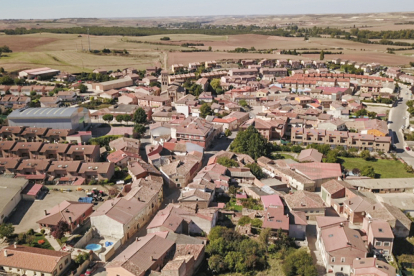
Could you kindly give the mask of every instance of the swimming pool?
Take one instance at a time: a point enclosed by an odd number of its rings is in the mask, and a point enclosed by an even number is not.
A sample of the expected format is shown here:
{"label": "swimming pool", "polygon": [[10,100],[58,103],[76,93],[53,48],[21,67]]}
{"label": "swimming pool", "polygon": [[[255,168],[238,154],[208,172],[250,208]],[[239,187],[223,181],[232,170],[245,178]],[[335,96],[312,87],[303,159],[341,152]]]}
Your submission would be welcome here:
{"label": "swimming pool", "polygon": [[89,250],[91,250],[95,252],[99,252],[102,248],[103,247],[99,244],[88,244],[85,248]]}

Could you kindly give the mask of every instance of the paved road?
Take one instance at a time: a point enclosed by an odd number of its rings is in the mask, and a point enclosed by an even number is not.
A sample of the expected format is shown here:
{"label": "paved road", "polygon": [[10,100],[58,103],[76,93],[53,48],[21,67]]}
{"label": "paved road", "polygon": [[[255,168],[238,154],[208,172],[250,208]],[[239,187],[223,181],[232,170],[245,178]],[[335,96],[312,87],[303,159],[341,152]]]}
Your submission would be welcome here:
{"label": "paved road", "polygon": [[407,117],[406,107],[407,109],[406,103],[411,97],[411,93],[406,86],[401,86],[401,90],[400,95],[403,99],[397,102],[397,104],[392,110],[390,114],[389,124],[390,134],[391,138],[392,136],[392,141],[395,146],[395,151],[397,152],[397,156],[405,160],[410,165],[414,166],[414,157],[406,152],[403,144],[404,140],[403,136],[400,130],[402,125],[407,126],[408,119],[403,119]]}

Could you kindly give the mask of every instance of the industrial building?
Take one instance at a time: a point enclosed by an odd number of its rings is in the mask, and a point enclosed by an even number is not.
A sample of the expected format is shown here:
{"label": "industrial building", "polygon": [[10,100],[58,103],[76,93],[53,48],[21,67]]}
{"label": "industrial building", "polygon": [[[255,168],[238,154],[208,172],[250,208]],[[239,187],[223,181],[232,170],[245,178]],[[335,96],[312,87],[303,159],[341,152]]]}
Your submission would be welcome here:
{"label": "industrial building", "polygon": [[97,92],[102,91],[107,91],[113,89],[118,89],[130,86],[132,86],[134,83],[132,79],[118,79],[116,80],[109,81],[98,83],[96,83],[92,84],[92,88]]}
{"label": "industrial building", "polygon": [[19,78],[23,79],[28,79],[43,78],[52,77],[59,74],[61,72],[58,70],[49,68],[45,67],[46,68],[40,68],[27,70],[21,71],[19,73]]}
{"label": "industrial building", "polygon": [[90,126],[91,122],[89,110],[82,107],[64,107],[62,108],[23,108],[15,110],[7,117],[10,126],[25,126],[30,127],[62,129],[85,130]]}

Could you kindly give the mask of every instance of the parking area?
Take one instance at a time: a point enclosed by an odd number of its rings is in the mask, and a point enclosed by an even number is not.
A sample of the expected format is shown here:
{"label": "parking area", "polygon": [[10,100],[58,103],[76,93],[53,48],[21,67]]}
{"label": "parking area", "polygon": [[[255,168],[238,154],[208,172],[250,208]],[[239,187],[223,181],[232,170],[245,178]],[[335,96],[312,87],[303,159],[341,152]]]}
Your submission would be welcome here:
{"label": "parking area", "polygon": [[45,216],[45,210],[48,210],[65,200],[72,201],[78,201],[78,198],[86,196],[85,192],[81,191],[64,192],[56,191],[51,190],[42,200],[38,200],[34,201],[23,200],[17,205],[16,209],[12,214],[8,220],[8,221],[14,225],[16,233],[26,232],[31,228],[35,230],[40,228],[36,222],[44,216]]}

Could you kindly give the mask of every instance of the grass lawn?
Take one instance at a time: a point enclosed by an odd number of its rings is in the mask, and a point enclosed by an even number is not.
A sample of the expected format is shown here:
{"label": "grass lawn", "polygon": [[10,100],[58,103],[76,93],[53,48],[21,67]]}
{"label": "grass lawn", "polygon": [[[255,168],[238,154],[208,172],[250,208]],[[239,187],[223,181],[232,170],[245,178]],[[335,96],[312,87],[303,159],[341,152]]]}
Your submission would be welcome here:
{"label": "grass lawn", "polygon": [[349,170],[356,168],[361,170],[365,166],[371,166],[373,167],[378,178],[407,178],[414,177],[414,174],[406,172],[404,168],[404,164],[399,161],[378,159],[374,159],[373,161],[366,161],[361,158],[349,158],[342,157],[338,159],[340,159],[343,167]]}
{"label": "grass lawn", "polygon": [[[54,250],[54,248],[53,248],[45,237],[45,236],[40,233],[36,233],[36,234],[32,236],[34,237],[32,242],[29,244],[24,244],[24,245],[32,247],[38,247],[40,248]],[[38,243],[39,240],[43,240],[45,242],[41,244]]]}
{"label": "grass lawn", "polygon": [[235,198],[232,198],[227,204],[227,209],[229,210],[233,210],[239,212],[241,212],[243,208],[242,206],[238,205],[236,205],[236,201]]}

